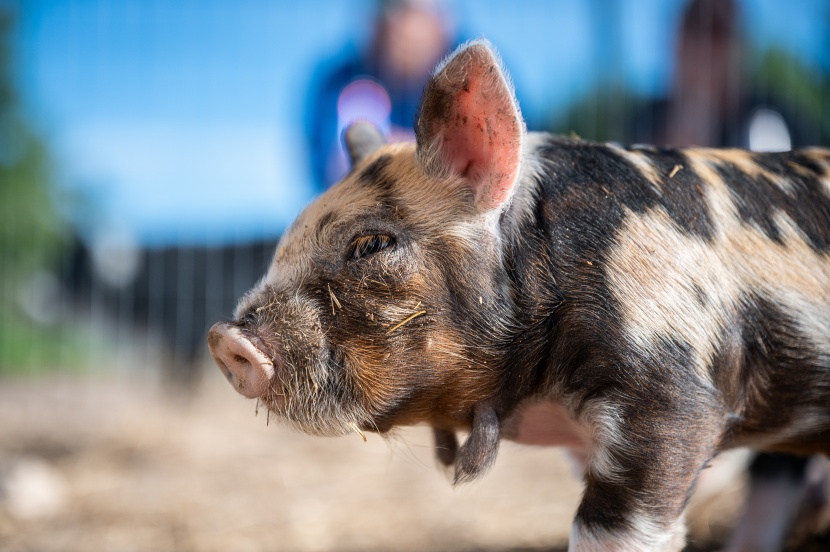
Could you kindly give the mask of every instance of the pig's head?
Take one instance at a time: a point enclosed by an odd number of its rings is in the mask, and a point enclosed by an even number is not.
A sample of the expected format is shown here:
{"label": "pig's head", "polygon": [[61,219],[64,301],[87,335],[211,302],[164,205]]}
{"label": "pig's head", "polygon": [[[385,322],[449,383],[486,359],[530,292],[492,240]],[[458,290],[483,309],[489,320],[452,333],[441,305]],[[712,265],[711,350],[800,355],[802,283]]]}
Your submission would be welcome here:
{"label": "pig's head", "polygon": [[356,430],[387,432],[395,426],[426,422],[437,429],[447,448],[442,459],[450,464],[454,459],[454,430],[467,428],[473,432],[456,459],[457,480],[471,478],[491,462],[498,442],[498,420],[489,404],[499,387],[500,346],[510,319],[498,223],[519,178],[524,127],[512,89],[489,45],[476,42],[461,48],[439,67],[426,88],[416,126],[417,144],[386,144],[378,131],[366,123],[356,123],[344,134],[353,165],[350,173],[306,209],[283,236],[266,276],[239,303],[233,321],[214,325],[208,336],[210,350],[221,370],[243,396],[259,399],[268,409],[306,433],[336,435]]}

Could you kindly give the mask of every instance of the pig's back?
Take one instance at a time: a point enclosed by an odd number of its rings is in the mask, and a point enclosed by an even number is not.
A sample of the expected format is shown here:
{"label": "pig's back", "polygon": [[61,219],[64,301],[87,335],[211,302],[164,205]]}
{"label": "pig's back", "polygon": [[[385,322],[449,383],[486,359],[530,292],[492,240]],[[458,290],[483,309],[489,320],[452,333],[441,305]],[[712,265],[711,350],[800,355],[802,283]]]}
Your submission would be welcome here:
{"label": "pig's back", "polygon": [[[830,400],[830,150],[814,149],[776,154],[755,154],[739,150],[625,148],[554,138],[539,149],[545,170],[541,192],[549,219],[553,258],[560,263],[554,275],[564,298],[562,311],[573,329],[572,339],[595,340],[648,363],[665,357],[668,343],[700,385],[717,387],[721,399],[744,420],[736,435],[775,439],[756,435],[763,426],[777,435],[785,425],[795,432],[815,430],[796,426],[804,420],[828,419]],[[775,413],[776,419],[763,419],[768,404],[797,404],[805,415]]]}

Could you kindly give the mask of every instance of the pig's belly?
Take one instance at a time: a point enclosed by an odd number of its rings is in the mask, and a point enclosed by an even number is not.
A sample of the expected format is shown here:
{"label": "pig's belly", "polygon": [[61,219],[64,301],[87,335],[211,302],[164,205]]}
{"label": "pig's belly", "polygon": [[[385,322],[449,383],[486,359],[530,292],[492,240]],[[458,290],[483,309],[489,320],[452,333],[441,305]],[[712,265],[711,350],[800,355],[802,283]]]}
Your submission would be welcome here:
{"label": "pig's belly", "polygon": [[561,404],[550,401],[535,401],[519,405],[515,412],[508,417],[503,425],[503,435],[507,439],[521,444],[543,446],[557,446],[570,448],[577,456],[586,456],[590,446],[590,432],[588,427],[572,418]]}

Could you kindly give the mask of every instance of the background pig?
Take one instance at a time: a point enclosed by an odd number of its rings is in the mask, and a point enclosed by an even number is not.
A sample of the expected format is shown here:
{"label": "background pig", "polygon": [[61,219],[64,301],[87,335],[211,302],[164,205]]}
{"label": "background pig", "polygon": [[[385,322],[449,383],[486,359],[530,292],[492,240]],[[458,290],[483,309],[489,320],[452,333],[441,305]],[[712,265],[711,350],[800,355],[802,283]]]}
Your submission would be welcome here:
{"label": "background pig", "polygon": [[[417,144],[384,145],[380,134],[363,124],[346,132],[354,169],[344,180],[310,205],[285,234],[265,278],[241,300],[232,322],[216,324],[207,337],[212,354],[236,389],[304,431],[322,436],[364,430],[385,433],[402,424],[428,423],[435,428],[441,461],[455,465],[456,483],[472,479],[493,463],[501,437],[524,443],[569,445],[585,462],[585,491],[572,528],[570,549],[623,550],[678,549],[684,541],[683,510],[700,471],[719,450],[737,445],[798,454],[830,452],[830,151],[815,149],[782,154],[753,154],[736,150],[626,148],[527,133],[507,78],[486,42],[474,42],[449,57],[427,85],[416,127]],[[457,447],[455,432],[470,431],[464,445]]]}

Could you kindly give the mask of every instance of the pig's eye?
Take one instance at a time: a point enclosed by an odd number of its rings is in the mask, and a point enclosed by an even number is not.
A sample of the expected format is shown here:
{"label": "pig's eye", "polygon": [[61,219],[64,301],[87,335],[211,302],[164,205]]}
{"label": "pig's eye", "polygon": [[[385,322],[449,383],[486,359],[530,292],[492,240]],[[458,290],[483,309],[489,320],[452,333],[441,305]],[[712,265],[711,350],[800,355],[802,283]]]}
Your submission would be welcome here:
{"label": "pig's eye", "polygon": [[374,254],[394,244],[394,240],[392,236],[381,234],[371,234],[356,238],[352,243],[352,251],[351,258],[358,259]]}

